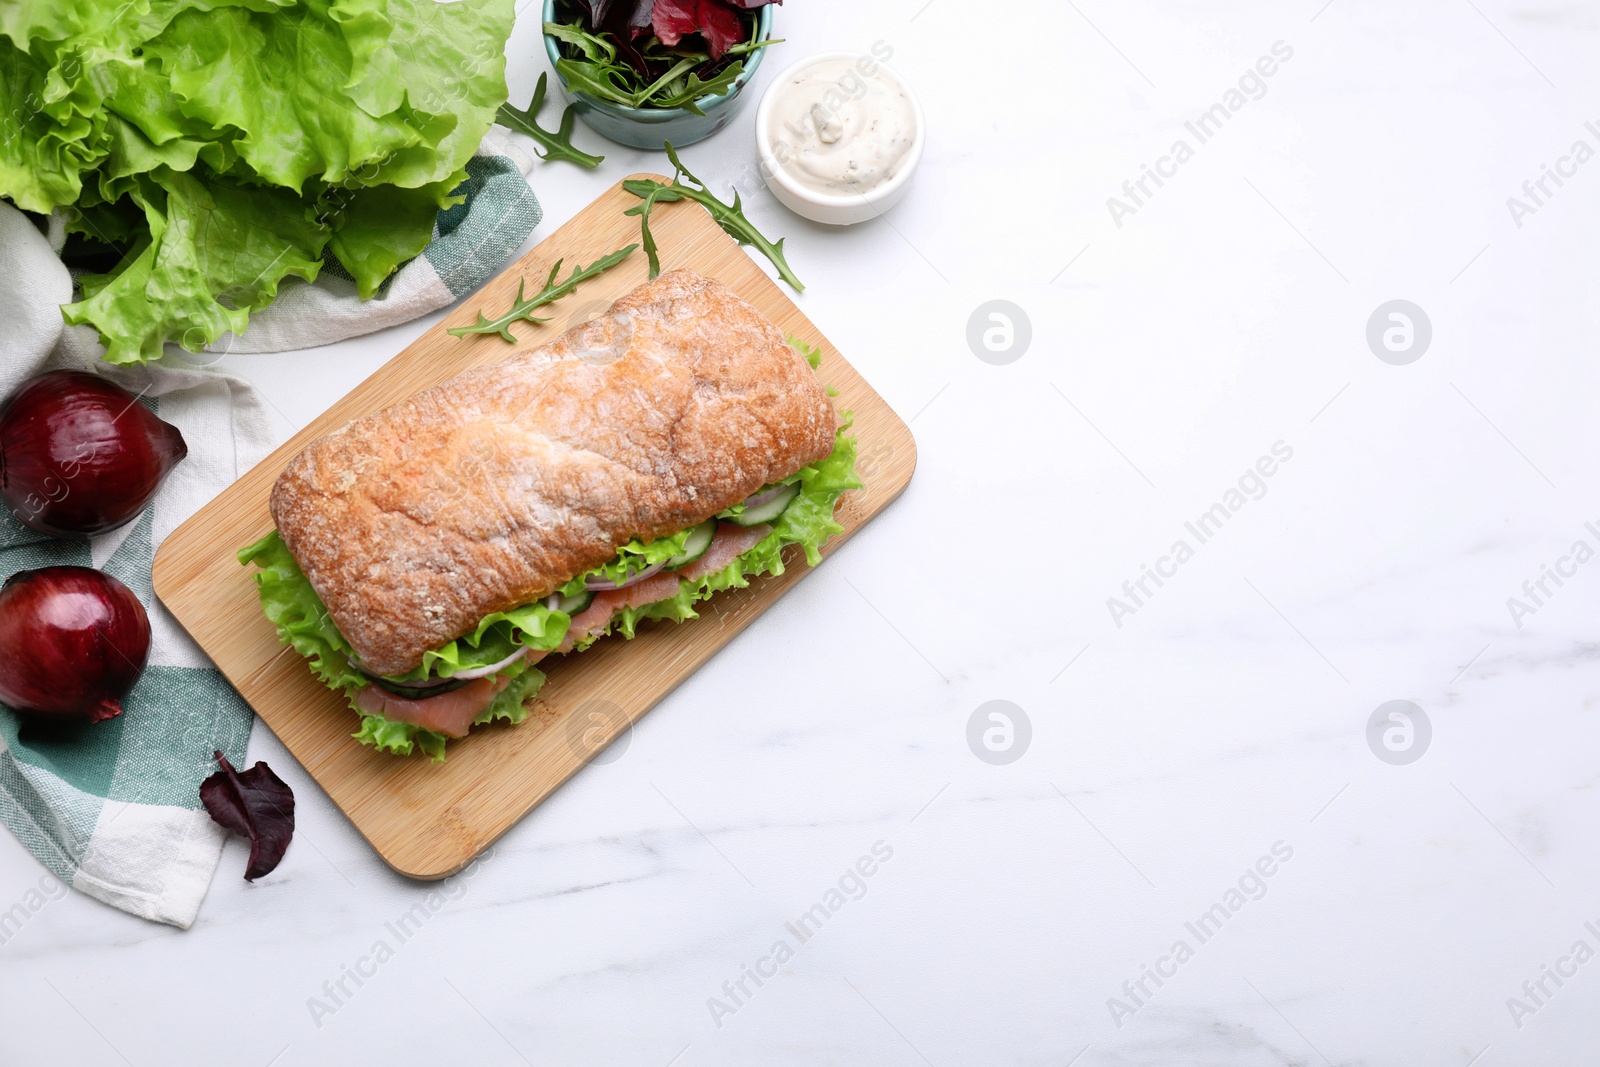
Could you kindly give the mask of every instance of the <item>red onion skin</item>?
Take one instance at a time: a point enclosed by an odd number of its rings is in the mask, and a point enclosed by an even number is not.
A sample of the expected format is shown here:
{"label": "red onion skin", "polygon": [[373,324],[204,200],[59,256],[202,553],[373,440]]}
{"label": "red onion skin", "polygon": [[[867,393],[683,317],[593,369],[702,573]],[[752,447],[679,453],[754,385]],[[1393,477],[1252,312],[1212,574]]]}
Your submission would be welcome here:
{"label": "red onion skin", "polygon": [[20,572],[8,579],[0,592],[0,700],[20,714],[47,719],[98,722],[122,714],[122,700],[134,686],[148,661],[151,633],[147,612],[132,592],[119,580],[91,568],[68,566]]}
{"label": "red onion skin", "polygon": [[30,379],[0,409],[0,499],[24,525],[51,536],[93,536],[126,525],[146,507],[164,478],[187,454],[187,447],[178,429],[156,417],[132,394],[106,379],[82,371],[55,371]]}

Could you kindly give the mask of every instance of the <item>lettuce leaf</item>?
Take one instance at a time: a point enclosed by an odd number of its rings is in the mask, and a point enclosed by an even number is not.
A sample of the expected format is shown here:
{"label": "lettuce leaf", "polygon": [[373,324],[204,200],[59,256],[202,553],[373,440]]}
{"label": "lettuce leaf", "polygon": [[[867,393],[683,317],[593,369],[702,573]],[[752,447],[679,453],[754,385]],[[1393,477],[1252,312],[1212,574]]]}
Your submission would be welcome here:
{"label": "lettuce leaf", "polygon": [[325,198],[329,206],[324,216],[334,226],[328,247],[356,280],[360,299],[370,299],[395,269],[420,254],[430,241],[441,206],[459,199],[448,196],[454,186],[449,182],[412,189],[389,186],[378,186],[351,191],[339,190]]}
{"label": "lettuce leaf", "polygon": [[353,650],[332,622],[323,604],[275,529],[259,542],[240,551],[238,555],[241,565],[253,563],[261,569],[256,575],[259,597],[265,614],[278,630],[281,639],[307,660],[314,674],[329,688],[351,691],[364,687],[369,681],[349,665]]}
{"label": "lettuce leaf", "polygon": [[327,235],[306,216],[297,198],[286,190],[238,186],[224,181],[208,184],[193,174],[163,169],[131,197],[143,209],[150,236],[136,256],[122,264],[116,274],[85,280],[85,299],[62,308],[68,324],[90,324],[100,328],[108,362],[122,364],[159,359],[166,341],[173,338],[195,353],[227,332],[243,332],[251,314],[274,301],[281,278],[292,275],[311,281],[318,276]]}
{"label": "lettuce leaf", "polygon": [[820,547],[831,537],[844,529],[834,518],[836,503],[844,492],[863,487],[855,470],[857,441],[847,433],[853,422],[852,414],[846,411],[844,425],[837,431],[835,451],[822,461],[802,469],[799,476],[802,491],[774,524],[774,536],[784,544],[798,544],[802,546],[809,566],[815,566],[821,562]]}
{"label": "lettuce leaf", "polygon": [[811,344],[794,335],[788,335],[786,339],[787,343],[806,359],[809,365],[815,370],[820,367],[821,359],[821,351],[819,347]]}

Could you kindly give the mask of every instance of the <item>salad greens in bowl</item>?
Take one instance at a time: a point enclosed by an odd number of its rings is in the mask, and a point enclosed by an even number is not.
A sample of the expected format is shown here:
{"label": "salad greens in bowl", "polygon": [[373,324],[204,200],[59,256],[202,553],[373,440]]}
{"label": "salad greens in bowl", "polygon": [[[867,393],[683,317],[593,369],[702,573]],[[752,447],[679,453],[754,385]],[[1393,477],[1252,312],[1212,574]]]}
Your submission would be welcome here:
{"label": "salad greens in bowl", "polygon": [[702,140],[726,126],[740,109],[742,89],[751,81],[772,38],[772,4],[782,0],[544,0],[544,31],[547,53],[574,111],[593,129],[612,140],[634,147],[660,149],[667,140],[680,146]]}

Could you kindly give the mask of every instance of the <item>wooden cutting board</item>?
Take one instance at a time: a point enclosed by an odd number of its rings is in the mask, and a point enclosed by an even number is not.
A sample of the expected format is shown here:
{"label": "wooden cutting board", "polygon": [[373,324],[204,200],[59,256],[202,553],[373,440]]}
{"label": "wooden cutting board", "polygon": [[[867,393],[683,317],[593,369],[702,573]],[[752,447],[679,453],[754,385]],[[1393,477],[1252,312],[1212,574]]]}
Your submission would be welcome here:
{"label": "wooden cutting board", "polygon": [[[481,307],[492,317],[511,305],[521,278],[537,293],[558,258],[567,261],[562,275],[640,239],[638,221],[623,212],[639,202],[617,184],[180,527],[155,554],[154,586],[161,600],[388,864],[407,876],[440,879],[464,867],[717,652],[811,570],[797,557],[781,577],[756,579],[748,589],[720,593],[700,609],[702,618],[682,624],[650,623],[631,642],[608,637],[581,654],[546,660],[547,681],[524,724],[483,726],[450,745],[446,763],[381,754],[350,737],[359,720],[342,697],[317,683],[298,654],[283,644],[259,608],[252,573],[234,554],[271,530],[268,495],[282,468],[312,440],[464,371],[549,342],[570,326],[593,318],[649,276],[643,251],[542,312],[547,325],[514,324],[515,348],[495,336],[451,337],[445,329],[474,322]],[[697,204],[658,205],[651,222],[665,269],[689,268],[724,282],[789,333],[822,348],[821,379],[838,390],[838,407],[854,412],[864,489],[845,495],[836,514],[846,529],[823,549],[830,554],[899,495],[912,478],[917,453],[910,430],[767,275]]]}

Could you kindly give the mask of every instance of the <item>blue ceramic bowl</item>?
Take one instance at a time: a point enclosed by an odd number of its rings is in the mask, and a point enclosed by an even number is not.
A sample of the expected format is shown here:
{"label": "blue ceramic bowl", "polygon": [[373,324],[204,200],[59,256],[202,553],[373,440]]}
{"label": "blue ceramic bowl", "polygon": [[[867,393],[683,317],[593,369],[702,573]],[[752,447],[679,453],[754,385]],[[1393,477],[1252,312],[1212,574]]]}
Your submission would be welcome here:
{"label": "blue ceramic bowl", "polygon": [[[611,140],[632,147],[661,150],[667,140],[677,148],[703,140],[728,125],[743,106],[742,95],[761,63],[767,48],[760,48],[749,56],[746,67],[727,93],[703,99],[697,102],[704,115],[698,115],[681,108],[661,109],[633,108],[598,99],[570,89],[558,70],[556,75],[566,98],[574,107],[579,118],[592,129]],[[757,41],[771,38],[773,23],[773,4],[758,9]],[[545,34],[544,39],[552,70],[560,56],[560,42]],[[543,0],[543,22],[555,21],[555,0]]]}

